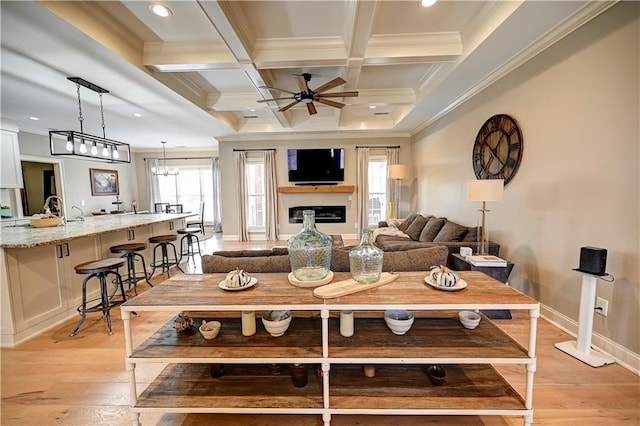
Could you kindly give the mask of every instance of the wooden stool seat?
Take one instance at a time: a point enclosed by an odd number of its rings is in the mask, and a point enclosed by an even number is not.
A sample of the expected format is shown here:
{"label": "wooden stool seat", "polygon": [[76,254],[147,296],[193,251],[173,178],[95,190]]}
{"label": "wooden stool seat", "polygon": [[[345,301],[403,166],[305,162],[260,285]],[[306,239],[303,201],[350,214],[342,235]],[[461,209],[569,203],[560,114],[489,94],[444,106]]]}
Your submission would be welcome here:
{"label": "wooden stool seat", "polygon": [[177,236],[173,234],[168,234],[170,235],[162,235],[150,237],[149,240],[150,243],[165,243],[172,242],[177,240]]}
{"label": "wooden stool seat", "polygon": [[[137,296],[137,284],[143,278],[152,288],[153,286],[149,280],[150,276],[147,272],[144,256],[143,256],[137,252],[147,249],[147,244],[143,243],[129,243],[125,244],[122,244],[110,247],[110,253],[122,254],[122,258],[127,260],[127,277],[122,280],[128,284],[128,291],[133,287],[135,293]],[[136,258],[140,261],[143,271],[141,272],[136,272],[135,264]]]}
{"label": "wooden stool seat", "polygon": [[186,228],[178,230],[177,231],[178,234],[195,234],[200,233],[200,228],[196,228],[192,227],[193,228]]}
{"label": "wooden stool seat", "polygon": [[[110,313],[111,308],[126,301],[126,297],[121,277],[118,272],[118,268],[124,265],[128,260],[124,258],[108,258],[87,262],[74,266],[76,273],[87,275],[82,284],[82,304],[76,309],[81,316],[81,318],[70,336],[75,336],[86,318],[86,313],[97,312],[102,312],[102,316],[106,319],[108,329],[110,336],[112,333],[112,327]],[[92,278],[97,278],[99,283],[100,291],[100,297],[92,300],[87,300],[87,284]],[[109,296],[108,291],[107,278],[110,274],[114,276],[114,281],[117,287],[113,294]],[[119,288],[122,296],[122,300],[112,300]],[[93,306],[87,306],[89,302],[95,302],[99,302]]]}
{"label": "wooden stool seat", "polygon": [[110,252],[113,253],[126,254],[124,253],[136,252],[144,250],[147,248],[147,244],[141,243],[129,243],[127,244],[123,244],[110,247]]}
{"label": "wooden stool seat", "polygon": [[122,266],[126,263],[126,259],[118,258],[108,258],[99,260],[87,262],[74,266],[76,273],[81,274],[91,274],[112,271]]}

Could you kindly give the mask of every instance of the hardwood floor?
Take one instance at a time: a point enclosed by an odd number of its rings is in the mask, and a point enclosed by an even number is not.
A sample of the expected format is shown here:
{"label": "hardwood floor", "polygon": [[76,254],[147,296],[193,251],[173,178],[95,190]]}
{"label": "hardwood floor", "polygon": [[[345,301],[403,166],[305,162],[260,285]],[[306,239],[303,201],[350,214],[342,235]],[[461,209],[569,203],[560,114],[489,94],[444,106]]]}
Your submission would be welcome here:
{"label": "hardwood floor", "polygon": [[[68,337],[78,318],[72,319],[15,348],[1,350],[1,413],[0,422],[3,426],[56,424],[63,425],[131,425],[128,409],[128,380],[124,363],[124,339],[119,308],[112,311],[114,334],[109,336],[104,322],[97,313],[90,315],[76,337]],[[640,377],[617,365],[592,368],[556,349],[552,344],[569,339],[568,335],[541,319],[538,328],[538,359],[534,390],[534,425],[640,425]],[[272,416],[144,413],[140,418],[143,425],[230,425],[272,426],[286,424],[305,426],[323,424],[319,416]],[[390,417],[364,416],[333,416],[331,425],[401,426],[430,424],[451,425],[522,425],[521,418],[484,416]],[[132,320],[135,346],[175,315],[165,313],[146,313]],[[496,320],[497,324],[522,344],[527,343],[528,321],[527,316],[515,314],[513,320]],[[235,243],[212,238],[202,243],[204,254],[219,249],[267,248],[274,244],[267,242]],[[502,366],[498,369],[519,392],[524,393],[524,374],[522,366]],[[149,384],[164,366],[144,364],[137,367],[136,372],[140,383]],[[187,272],[199,272],[199,264],[187,266]],[[154,282],[161,282],[163,277],[155,277]]]}

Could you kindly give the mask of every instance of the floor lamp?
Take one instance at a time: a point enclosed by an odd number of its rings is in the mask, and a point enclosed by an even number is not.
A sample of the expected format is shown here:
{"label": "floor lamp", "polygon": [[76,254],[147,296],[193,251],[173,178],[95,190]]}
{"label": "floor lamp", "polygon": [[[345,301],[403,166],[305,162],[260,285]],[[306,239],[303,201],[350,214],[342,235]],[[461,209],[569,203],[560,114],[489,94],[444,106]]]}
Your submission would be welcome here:
{"label": "floor lamp", "polygon": [[472,201],[482,201],[482,208],[478,211],[482,211],[481,237],[480,254],[487,254],[488,248],[488,234],[486,226],[486,214],[489,210],[486,209],[486,201],[501,201],[503,197],[504,179],[485,179],[483,180],[479,180],[469,181],[467,184],[467,200]]}
{"label": "floor lamp", "polygon": [[409,166],[400,164],[392,164],[388,166],[388,178],[393,180],[395,187],[395,197],[394,201],[390,201],[389,206],[389,213],[387,219],[397,219],[396,206],[398,206],[398,212],[399,214],[399,209],[401,197],[400,198],[401,190],[401,184],[397,184],[402,180],[405,180],[409,178]]}

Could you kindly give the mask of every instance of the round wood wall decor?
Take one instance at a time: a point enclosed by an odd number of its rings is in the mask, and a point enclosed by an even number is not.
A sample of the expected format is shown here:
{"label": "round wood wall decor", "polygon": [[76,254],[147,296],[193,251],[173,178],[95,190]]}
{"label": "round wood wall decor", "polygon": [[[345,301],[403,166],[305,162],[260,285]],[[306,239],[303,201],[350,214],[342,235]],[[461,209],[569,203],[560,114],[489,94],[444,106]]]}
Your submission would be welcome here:
{"label": "round wood wall decor", "polygon": [[505,114],[497,114],[488,119],[479,130],[474,143],[472,163],[476,179],[504,179],[505,186],[513,178],[522,160],[523,144],[522,133],[515,119]]}

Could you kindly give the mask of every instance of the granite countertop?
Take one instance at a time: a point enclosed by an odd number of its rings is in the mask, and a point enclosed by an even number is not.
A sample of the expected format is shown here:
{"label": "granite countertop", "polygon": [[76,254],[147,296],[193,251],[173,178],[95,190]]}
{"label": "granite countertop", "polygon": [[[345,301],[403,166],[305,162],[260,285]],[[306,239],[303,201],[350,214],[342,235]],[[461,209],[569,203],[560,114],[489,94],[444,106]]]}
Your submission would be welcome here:
{"label": "granite countertop", "polygon": [[92,236],[115,231],[169,221],[198,215],[193,213],[178,213],[174,214],[160,213],[147,213],[145,214],[118,214],[90,217],[86,217],[84,221],[72,221],[60,226],[39,228],[32,227],[28,225],[8,226],[3,226],[0,231],[0,248],[26,248],[49,244],[54,244],[78,238]]}

